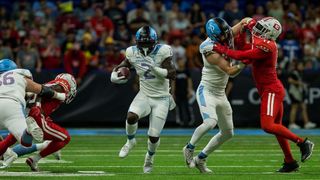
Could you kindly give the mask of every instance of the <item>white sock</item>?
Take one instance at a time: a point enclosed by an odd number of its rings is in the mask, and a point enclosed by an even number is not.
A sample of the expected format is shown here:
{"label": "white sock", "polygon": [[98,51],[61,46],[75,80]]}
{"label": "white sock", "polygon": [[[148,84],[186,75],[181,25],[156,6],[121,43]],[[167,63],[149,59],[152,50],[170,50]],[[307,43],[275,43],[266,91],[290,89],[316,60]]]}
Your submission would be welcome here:
{"label": "white sock", "polygon": [[36,144],[36,147],[37,151],[40,151],[44,149],[48,146],[51,141],[45,141],[42,143]]}
{"label": "white sock", "polygon": [[207,155],[208,155],[214,151],[215,150],[219,148],[223,143],[232,138],[233,134],[233,130],[223,130],[225,131],[221,131],[218,133],[213,137],[211,139],[209,142],[202,151],[204,153]]}
{"label": "white sock", "polygon": [[40,154],[35,154],[35,155],[31,157],[34,162],[38,162],[42,157],[41,158]]}
{"label": "white sock", "polygon": [[194,147],[197,143],[203,136],[204,135],[211,129],[215,127],[217,123],[217,121],[213,120],[212,119],[209,123],[208,121],[209,121],[209,119],[205,121],[199,126],[196,129],[193,134],[191,139],[189,143],[193,145]]}
{"label": "white sock", "polygon": [[152,143],[148,138],[148,153],[150,156],[154,155],[157,149],[160,144],[160,138],[156,143]]}
{"label": "white sock", "polygon": [[126,133],[128,137],[129,141],[130,140],[134,138],[138,127],[138,123],[132,124],[128,124],[127,120],[126,123]]}

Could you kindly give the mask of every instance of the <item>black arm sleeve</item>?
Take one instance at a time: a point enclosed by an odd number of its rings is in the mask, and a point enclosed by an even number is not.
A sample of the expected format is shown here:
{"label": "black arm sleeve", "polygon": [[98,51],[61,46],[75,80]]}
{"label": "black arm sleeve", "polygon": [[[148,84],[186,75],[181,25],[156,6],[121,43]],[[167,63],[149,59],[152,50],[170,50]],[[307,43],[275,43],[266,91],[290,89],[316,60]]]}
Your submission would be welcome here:
{"label": "black arm sleeve", "polygon": [[42,88],[40,93],[39,94],[40,97],[50,98],[49,99],[53,97],[54,97],[55,91],[49,87],[42,85]]}

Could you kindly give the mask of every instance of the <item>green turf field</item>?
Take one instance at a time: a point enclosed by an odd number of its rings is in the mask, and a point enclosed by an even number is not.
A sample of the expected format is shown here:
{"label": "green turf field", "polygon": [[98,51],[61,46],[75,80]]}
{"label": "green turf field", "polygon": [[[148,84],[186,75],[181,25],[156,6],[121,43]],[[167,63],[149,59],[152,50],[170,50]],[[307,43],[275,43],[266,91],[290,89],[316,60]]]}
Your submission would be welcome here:
{"label": "green turf field", "polygon": [[[283,158],[282,154],[274,137],[270,136],[236,136],[230,141],[225,144],[216,152],[209,157],[208,165],[214,172],[214,174],[206,175],[199,173],[197,169],[189,169],[185,166],[181,150],[190,137],[188,136],[162,136],[161,143],[155,158],[154,169],[152,174],[142,174],[142,167],[146,150],[146,137],[138,136],[138,144],[129,156],[125,159],[118,159],[118,152],[125,141],[125,137],[115,136],[73,136],[71,142],[62,152],[63,157],[61,161],[54,160],[50,157],[46,159],[39,165],[42,172],[36,173],[30,173],[28,168],[24,162],[25,157],[16,161],[9,169],[4,170],[0,170],[0,179],[46,179],[50,177],[50,179],[124,179],[128,180],[141,179],[150,179],[154,180],[161,179],[218,179],[254,180],[261,179],[320,179],[319,151],[316,144],[320,144],[320,136],[311,136],[310,139],[315,142],[316,148],[311,159],[305,163],[301,163],[301,167],[300,171],[289,174],[280,174],[273,172],[280,167]],[[197,147],[197,153],[209,139],[207,135]],[[294,156],[299,159],[300,155],[297,147],[292,145]]]}

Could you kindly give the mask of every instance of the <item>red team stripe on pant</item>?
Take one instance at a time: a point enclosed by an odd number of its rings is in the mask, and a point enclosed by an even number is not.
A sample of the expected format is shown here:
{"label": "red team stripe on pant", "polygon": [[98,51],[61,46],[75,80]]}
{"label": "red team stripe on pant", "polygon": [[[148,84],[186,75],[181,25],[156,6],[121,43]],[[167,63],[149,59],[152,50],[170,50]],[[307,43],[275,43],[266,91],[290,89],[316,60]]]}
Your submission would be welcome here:
{"label": "red team stripe on pant", "polygon": [[267,115],[272,116],[273,116],[274,104],[275,93],[268,93],[267,109]]}
{"label": "red team stripe on pant", "polygon": [[42,120],[42,126],[45,133],[46,131],[46,133],[59,139],[62,141],[64,141],[67,137],[66,135],[61,132],[58,131],[52,128],[47,124],[45,120]]}

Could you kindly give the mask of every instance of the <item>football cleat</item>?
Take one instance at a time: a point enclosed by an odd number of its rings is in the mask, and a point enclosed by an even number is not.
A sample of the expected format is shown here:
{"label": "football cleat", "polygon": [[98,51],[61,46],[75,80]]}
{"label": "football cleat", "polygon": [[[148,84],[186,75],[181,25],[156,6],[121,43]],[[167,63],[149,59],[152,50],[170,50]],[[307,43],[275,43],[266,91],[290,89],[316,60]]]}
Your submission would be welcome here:
{"label": "football cleat", "polygon": [[31,134],[34,139],[35,140],[39,142],[42,142],[43,140],[43,132],[42,130],[38,125],[34,118],[30,116],[29,115],[26,119],[27,127],[27,131]]}
{"label": "football cleat", "polygon": [[297,144],[300,149],[301,155],[301,162],[305,162],[307,160],[311,157],[314,146],[314,143],[313,143],[306,138],[302,143],[299,143]]}
{"label": "football cleat", "polygon": [[191,167],[190,164],[191,164],[193,159],[194,149],[187,148],[187,144],[185,147],[184,145],[183,152],[183,153],[186,164],[189,168]]}
{"label": "football cleat", "polygon": [[206,158],[202,159],[198,159],[200,158],[197,156],[193,158],[194,163],[196,168],[202,173],[212,173],[212,169],[211,171],[208,167],[207,169],[206,162]]}
{"label": "football cleat", "polygon": [[299,167],[299,163],[298,165],[297,161],[294,161],[290,163],[286,163],[284,162],[282,167],[281,168],[277,170],[277,172],[284,173],[288,173],[296,171],[298,171]]}
{"label": "football cleat", "polygon": [[129,152],[133,149],[136,144],[136,139],[134,138],[130,140],[127,140],[126,144],[122,147],[119,153],[119,157],[122,158],[126,158],[124,157],[128,156]]}
{"label": "football cleat", "polygon": [[27,166],[28,164],[29,166],[30,167],[32,171],[37,172],[39,171],[38,164],[39,163],[33,160],[33,159],[29,157],[29,158],[26,159]]}
{"label": "football cleat", "polygon": [[150,173],[152,172],[153,164],[153,158],[154,160],[153,156],[150,156],[147,151],[145,158],[145,160],[143,168],[144,173]]}
{"label": "football cleat", "polygon": [[61,160],[61,150],[57,151],[52,154],[56,160]]}
{"label": "football cleat", "polygon": [[18,156],[14,151],[13,152],[11,148],[8,148],[6,152],[4,153],[3,157],[4,159],[2,163],[2,166],[0,166],[0,169],[2,169],[10,167],[14,161],[18,158]]}

